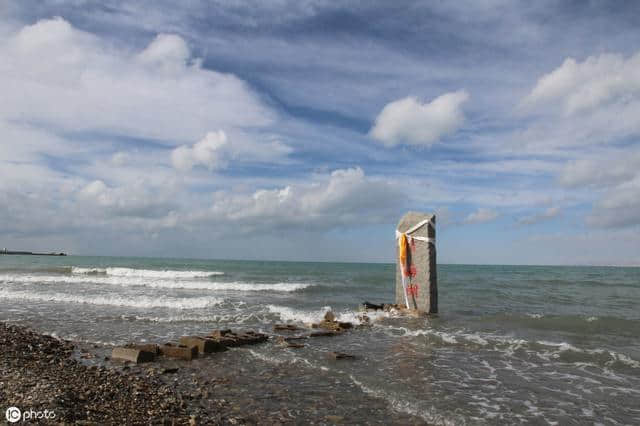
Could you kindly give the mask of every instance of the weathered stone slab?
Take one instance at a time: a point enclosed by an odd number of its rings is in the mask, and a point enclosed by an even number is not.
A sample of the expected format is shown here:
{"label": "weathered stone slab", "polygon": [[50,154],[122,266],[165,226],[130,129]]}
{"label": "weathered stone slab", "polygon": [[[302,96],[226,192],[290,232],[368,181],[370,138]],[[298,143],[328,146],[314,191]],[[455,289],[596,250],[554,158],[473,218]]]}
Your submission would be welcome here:
{"label": "weathered stone slab", "polygon": [[310,333],[309,337],[326,337],[340,335],[341,333],[340,331],[332,330],[324,330],[322,331],[317,331]]}
{"label": "weathered stone slab", "polygon": [[115,360],[126,361],[132,362],[138,364],[138,363],[151,362],[155,360],[155,353],[150,352],[138,349],[125,347],[115,347],[112,351],[111,359]]}
{"label": "weathered stone slab", "polygon": [[168,343],[159,347],[162,355],[173,358],[187,360],[191,360],[198,357],[198,348],[195,346],[189,347],[182,345],[176,345]]}
{"label": "weathered stone slab", "polygon": [[205,338],[198,336],[184,336],[180,338],[180,344],[185,346],[190,347],[194,346],[198,348],[198,352],[201,354],[217,352],[221,352],[227,350],[227,347],[223,344],[213,339]]}
{"label": "weathered stone slab", "polygon": [[292,324],[275,324],[273,328],[274,328],[274,331],[288,331],[295,332],[304,330],[302,328]]}
{"label": "weathered stone slab", "polygon": [[233,334],[231,330],[229,329],[215,329],[217,330],[213,330],[210,334],[211,337],[220,338],[225,336],[229,334]]}
{"label": "weathered stone slab", "polygon": [[249,332],[242,333],[238,335],[239,345],[248,345],[262,343],[267,341],[269,337],[264,334],[251,331],[247,331]]}
{"label": "weathered stone slab", "polygon": [[[418,239],[414,239],[407,249],[407,265],[406,270],[409,275],[406,279],[408,289],[407,296],[409,303],[409,308],[423,314],[433,314],[438,312],[437,288],[436,252],[435,239],[436,235],[435,228],[435,215],[413,212],[409,212],[402,217],[397,226],[397,232],[405,233],[423,220],[430,220],[429,222],[407,235],[413,237],[427,238],[432,241],[422,241]],[[398,257],[398,240],[396,240],[396,304],[405,307],[405,291],[402,284],[402,269]]]}
{"label": "weathered stone slab", "polygon": [[356,356],[350,354],[339,352],[329,352],[325,355],[330,359],[337,360],[345,360],[347,359],[352,360],[356,358]]}
{"label": "weathered stone slab", "polygon": [[138,349],[144,351],[153,353],[154,355],[158,355],[160,354],[158,345],[153,343],[148,343],[150,344],[129,344],[124,347]]}
{"label": "weathered stone slab", "polygon": [[242,333],[236,333],[229,330],[214,330],[209,337],[210,338],[223,345],[229,347],[233,347],[254,344],[261,343],[267,341],[269,337],[265,334],[249,331]]}
{"label": "weathered stone slab", "polygon": [[278,336],[276,340],[279,343],[292,342],[309,339],[307,338],[310,336]]}

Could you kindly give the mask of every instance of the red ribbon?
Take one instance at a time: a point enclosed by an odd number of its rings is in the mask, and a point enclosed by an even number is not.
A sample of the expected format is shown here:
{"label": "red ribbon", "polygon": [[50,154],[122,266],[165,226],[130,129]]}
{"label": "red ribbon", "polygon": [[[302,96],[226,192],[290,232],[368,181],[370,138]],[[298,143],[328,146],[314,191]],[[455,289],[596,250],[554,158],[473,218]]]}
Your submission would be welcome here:
{"label": "red ribbon", "polygon": [[418,295],[418,288],[419,288],[418,284],[409,284],[407,288],[407,291],[408,295],[415,297],[419,296]]}

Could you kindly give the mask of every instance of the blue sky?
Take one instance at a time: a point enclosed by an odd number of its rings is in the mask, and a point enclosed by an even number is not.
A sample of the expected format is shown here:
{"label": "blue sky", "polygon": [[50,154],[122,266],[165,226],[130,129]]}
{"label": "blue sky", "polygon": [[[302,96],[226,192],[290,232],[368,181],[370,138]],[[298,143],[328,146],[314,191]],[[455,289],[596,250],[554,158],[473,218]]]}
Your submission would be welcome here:
{"label": "blue sky", "polygon": [[178,5],[168,1],[74,1],[4,2],[0,7],[0,169],[0,245],[23,249],[58,249],[85,254],[310,260],[393,261],[395,223],[407,209],[437,213],[439,261],[446,263],[640,265],[640,5],[636,2],[567,2],[461,1],[457,2],[193,1]]}

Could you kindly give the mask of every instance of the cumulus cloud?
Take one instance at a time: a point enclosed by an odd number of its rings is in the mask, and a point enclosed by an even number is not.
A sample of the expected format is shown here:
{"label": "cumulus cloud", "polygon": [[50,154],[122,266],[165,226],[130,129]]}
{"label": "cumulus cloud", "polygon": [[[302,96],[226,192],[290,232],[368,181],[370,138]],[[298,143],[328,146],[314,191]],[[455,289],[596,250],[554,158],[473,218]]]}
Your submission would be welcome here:
{"label": "cumulus cloud", "polygon": [[208,209],[189,216],[184,221],[190,223],[224,223],[230,225],[234,232],[270,232],[276,229],[287,228],[310,230],[324,230],[346,226],[358,227],[369,224],[395,220],[405,207],[405,195],[383,180],[367,177],[360,167],[336,170],[328,175],[317,176],[309,182],[292,184],[274,189],[260,189],[252,193],[241,194],[224,191],[215,194],[213,205]]}
{"label": "cumulus cloud", "polygon": [[473,224],[484,223],[492,221],[498,218],[499,214],[495,211],[485,208],[479,208],[474,212],[470,213],[464,220],[463,222],[467,224]]}
{"label": "cumulus cloud", "polygon": [[610,102],[629,102],[640,94],[640,51],[627,59],[623,55],[607,53],[589,57],[581,63],[572,58],[567,58],[560,67],[541,77],[533,89],[523,102],[526,107],[558,102],[563,106],[564,113],[571,114],[599,107]]}
{"label": "cumulus cloud", "polygon": [[154,218],[165,216],[174,208],[174,204],[170,200],[170,191],[154,188],[144,182],[139,181],[127,186],[112,188],[108,186],[101,180],[95,180],[85,185],[78,193],[78,201],[86,207],[94,208],[98,211],[100,216],[113,217],[121,217]]}
{"label": "cumulus cloud", "polygon": [[46,126],[57,131],[71,132],[90,131],[139,138],[150,138],[168,145],[196,140],[212,128],[248,128],[269,125],[276,118],[243,81],[232,75],[217,72],[203,68],[199,59],[194,57],[185,41],[177,35],[160,34],[139,52],[113,45],[74,27],[62,17],[40,21],[22,28],[0,41],[0,90],[3,100],[0,104],[0,120]]}
{"label": "cumulus cloud", "polygon": [[265,161],[277,161],[291,153],[292,149],[288,146],[278,141],[273,141],[258,143],[246,137],[241,136],[233,141],[229,141],[224,131],[220,130],[215,132],[208,132],[205,137],[191,146],[183,145],[172,151],[171,160],[173,167],[184,172],[190,170],[195,166],[201,165],[206,167],[210,170],[225,168],[230,160],[236,160],[240,162]]}
{"label": "cumulus cloud", "polygon": [[377,117],[374,125],[370,132],[371,137],[387,146],[393,146],[403,144],[430,146],[445,136],[454,132],[461,127],[464,120],[464,114],[461,106],[470,98],[466,91],[461,91],[446,93],[429,102],[421,103],[416,97],[408,97],[391,102],[384,107]]}
{"label": "cumulus cloud", "polygon": [[551,207],[538,213],[520,218],[517,222],[521,225],[530,225],[535,224],[555,218],[561,214],[561,209],[557,207]]}
{"label": "cumulus cloud", "polygon": [[223,166],[223,157],[222,159],[223,148],[228,144],[226,134],[222,131],[216,132],[208,132],[204,138],[191,147],[184,145],[177,148],[171,153],[171,160],[174,167],[180,170],[189,170],[195,165],[201,164],[207,166],[210,170],[216,168]]}

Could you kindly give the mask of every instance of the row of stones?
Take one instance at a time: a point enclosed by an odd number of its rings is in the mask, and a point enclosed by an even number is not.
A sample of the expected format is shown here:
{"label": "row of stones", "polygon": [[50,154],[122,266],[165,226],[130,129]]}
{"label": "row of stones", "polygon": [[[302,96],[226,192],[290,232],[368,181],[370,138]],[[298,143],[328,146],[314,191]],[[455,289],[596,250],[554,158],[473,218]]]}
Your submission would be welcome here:
{"label": "row of stones", "polygon": [[[121,361],[137,363],[153,362],[159,356],[190,361],[200,355],[205,354],[226,351],[229,347],[233,347],[256,344],[265,342],[269,339],[268,335],[252,331],[238,333],[228,330],[215,330],[206,336],[184,336],[180,338],[178,343],[166,343],[162,345],[154,344],[131,344],[120,347],[115,347],[112,351],[111,359]],[[321,337],[338,335],[347,330],[353,328],[353,324],[349,322],[338,322],[333,312],[327,312],[323,320],[309,326],[316,331],[311,331],[307,334],[292,336],[277,336],[277,342],[289,348],[303,348],[304,344],[296,342],[312,337]],[[289,324],[276,324],[273,330],[292,332],[305,331],[305,329]],[[331,351],[328,356],[335,359],[355,358],[351,355]]]}

